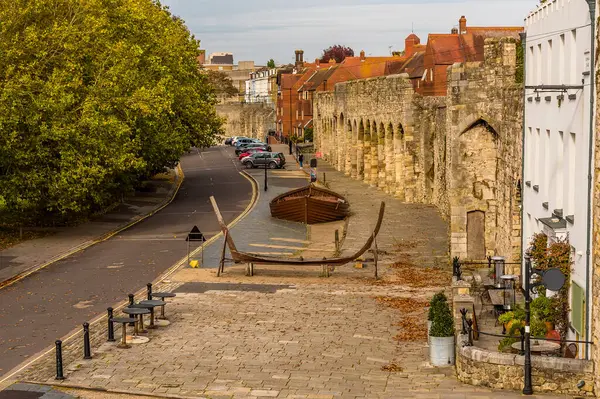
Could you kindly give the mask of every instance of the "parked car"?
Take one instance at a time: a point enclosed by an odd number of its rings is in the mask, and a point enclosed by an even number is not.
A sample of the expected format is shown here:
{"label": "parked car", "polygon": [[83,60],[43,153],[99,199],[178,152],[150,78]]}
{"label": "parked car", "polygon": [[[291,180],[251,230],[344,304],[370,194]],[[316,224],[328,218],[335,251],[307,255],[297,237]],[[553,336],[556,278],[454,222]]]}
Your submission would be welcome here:
{"label": "parked car", "polygon": [[285,164],[285,157],[283,153],[265,152],[258,152],[242,159],[242,163],[247,169],[254,168],[258,167],[258,168],[267,166],[272,169],[283,168]]}
{"label": "parked car", "polygon": [[247,150],[255,148],[260,148],[265,150],[266,151],[270,152],[272,151],[271,147],[267,144],[261,143],[251,143],[243,145],[236,147],[235,154],[238,155],[241,153],[245,152]]}
{"label": "parked car", "polygon": [[236,147],[236,148],[244,144],[254,143],[258,141],[258,139],[241,137],[239,138],[238,138],[233,142]]}
{"label": "parked car", "polygon": [[232,140],[233,142],[234,137],[230,137],[225,140],[225,145],[232,145]]}
{"label": "parked car", "polygon": [[240,161],[244,158],[258,152],[267,152],[266,149],[260,148],[252,148],[246,150],[240,154],[239,155],[239,159]]}

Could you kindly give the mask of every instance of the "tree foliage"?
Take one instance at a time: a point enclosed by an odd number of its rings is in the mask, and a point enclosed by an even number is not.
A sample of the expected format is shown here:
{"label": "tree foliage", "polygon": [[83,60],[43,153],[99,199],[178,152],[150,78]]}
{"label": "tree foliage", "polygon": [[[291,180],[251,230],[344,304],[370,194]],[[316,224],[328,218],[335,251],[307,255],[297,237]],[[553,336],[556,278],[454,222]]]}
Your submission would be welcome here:
{"label": "tree foliage", "polygon": [[267,67],[270,68],[275,68],[276,66],[275,61],[272,59],[270,59],[267,63]]}
{"label": "tree foliage", "polygon": [[354,50],[348,47],[341,45],[334,45],[324,50],[320,62],[328,63],[330,59],[334,59],[337,63],[341,63],[346,57],[350,57],[354,56]]}
{"label": "tree foliage", "polygon": [[233,86],[232,79],[225,73],[220,71],[212,70],[206,70],[206,72],[208,79],[212,86],[215,92],[216,96],[220,99],[226,99],[234,96],[238,94],[239,90]]}
{"label": "tree foliage", "polygon": [[215,96],[206,76],[198,68],[199,45],[180,19],[172,16],[167,8],[152,0],[13,0],[0,6],[0,170],[0,199],[3,221],[9,215],[20,221],[39,222],[76,217],[103,209],[142,178],[176,165],[181,155],[192,145],[210,145],[222,127],[214,107]]}

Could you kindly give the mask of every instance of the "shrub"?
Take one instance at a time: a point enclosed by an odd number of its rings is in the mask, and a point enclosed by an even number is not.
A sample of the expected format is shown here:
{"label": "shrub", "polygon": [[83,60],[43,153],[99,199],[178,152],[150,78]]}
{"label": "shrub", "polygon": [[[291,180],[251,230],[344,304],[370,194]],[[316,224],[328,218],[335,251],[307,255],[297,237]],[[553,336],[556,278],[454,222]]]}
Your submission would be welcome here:
{"label": "shrub", "polygon": [[435,337],[450,337],[454,336],[454,321],[450,307],[447,301],[440,301],[434,309],[432,323],[430,332],[430,336]]}
{"label": "shrub", "polygon": [[447,298],[445,294],[442,292],[440,292],[435,294],[430,302],[430,306],[428,314],[428,321],[433,321],[434,315],[436,311],[437,306],[441,305],[440,304],[440,303],[447,302]]}

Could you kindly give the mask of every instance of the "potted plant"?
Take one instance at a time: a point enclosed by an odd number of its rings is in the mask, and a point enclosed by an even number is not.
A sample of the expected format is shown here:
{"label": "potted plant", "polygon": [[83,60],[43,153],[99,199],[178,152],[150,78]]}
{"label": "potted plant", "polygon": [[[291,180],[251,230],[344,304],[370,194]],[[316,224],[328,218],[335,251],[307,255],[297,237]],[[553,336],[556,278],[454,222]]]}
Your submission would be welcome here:
{"label": "potted plant", "polygon": [[430,361],[433,366],[442,366],[453,365],[455,361],[455,339],[454,322],[451,310],[447,301],[440,301],[433,310],[433,314],[431,328],[429,333],[430,339],[430,344],[429,348],[430,356]]}
{"label": "potted plant", "polygon": [[442,302],[447,302],[447,298],[445,294],[443,292],[439,292],[434,295],[430,302],[430,305],[428,313],[427,329],[428,339],[428,345],[430,342],[429,335],[431,328],[432,321],[437,308]]}
{"label": "potted plant", "polygon": [[532,317],[544,322],[548,331],[554,330],[555,324],[553,316],[553,303],[552,299],[547,297],[544,295],[540,295],[531,302],[531,309]]}

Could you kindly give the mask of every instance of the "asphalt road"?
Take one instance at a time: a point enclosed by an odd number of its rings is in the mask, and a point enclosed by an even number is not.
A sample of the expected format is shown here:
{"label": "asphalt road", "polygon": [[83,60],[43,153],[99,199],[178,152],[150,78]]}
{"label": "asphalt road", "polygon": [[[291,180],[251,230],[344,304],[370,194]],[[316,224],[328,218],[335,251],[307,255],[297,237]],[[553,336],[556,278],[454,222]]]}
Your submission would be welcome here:
{"label": "asphalt road", "polygon": [[127,299],[127,294],[136,292],[186,255],[187,251],[186,235],[196,224],[208,239],[220,230],[208,198],[215,196],[225,220],[229,222],[242,213],[251,200],[252,190],[250,182],[238,173],[239,164],[230,147],[215,147],[202,152],[194,150],[182,158],[181,163],[185,175],[185,179],[174,201],[160,212],[114,237],[49,266],[6,288],[0,290],[0,377],[75,328],[105,311],[107,307]]}

